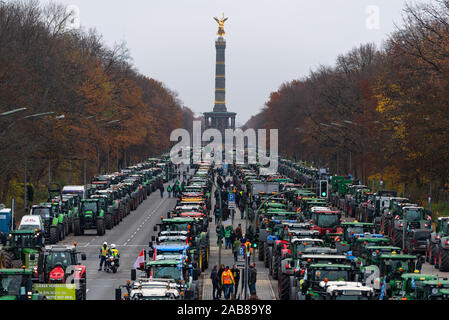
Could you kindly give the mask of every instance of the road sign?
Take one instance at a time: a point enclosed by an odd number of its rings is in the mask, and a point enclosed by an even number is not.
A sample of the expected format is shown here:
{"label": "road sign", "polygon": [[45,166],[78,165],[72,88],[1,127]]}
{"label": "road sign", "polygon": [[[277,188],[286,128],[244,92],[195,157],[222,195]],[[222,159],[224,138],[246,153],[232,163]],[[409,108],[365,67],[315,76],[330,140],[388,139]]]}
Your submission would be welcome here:
{"label": "road sign", "polygon": [[228,193],[228,208],[230,209],[234,209],[236,208],[235,201],[235,193]]}

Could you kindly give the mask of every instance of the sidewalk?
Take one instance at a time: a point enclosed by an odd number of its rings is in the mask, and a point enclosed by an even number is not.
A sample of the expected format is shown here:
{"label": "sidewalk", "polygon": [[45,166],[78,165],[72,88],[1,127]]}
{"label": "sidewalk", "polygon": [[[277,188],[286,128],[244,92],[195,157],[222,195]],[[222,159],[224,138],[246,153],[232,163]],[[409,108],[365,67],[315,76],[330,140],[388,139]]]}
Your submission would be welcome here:
{"label": "sidewalk", "polygon": [[[209,268],[201,275],[203,280],[202,283],[202,300],[212,300],[212,285],[210,275],[215,264],[218,268],[219,249],[217,244],[217,240],[215,219],[212,212],[212,221],[209,225],[210,235],[210,247]],[[252,254],[256,254],[256,265],[257,273],[256,292],[260,300],[274,300],[278,299],[276,293],[273,289],[273,281],[269,279],[268,270],[264,267],[263,262],[258,261],[257,256],[257,250]],[[224,249],[224,238],[221,251],[221,263],[231,268],[234,264],[234,257],[231,249]],[[236,208],[233,224],[234,230],[240,222],[244,233],[246,220],[244,219],[240,219],[240,212],[238,208]],[[239,292],[241,289],[241,283],[244,269],[240,269],[240,277]],[[212,209],[215,207],[215,200],[212,195]],[[215,187],[213,187],[211,194],[214,195]],[[241,299],[243,299],[244,293],[241,293]],[[251,257],[251,262],[253,261],[253,257]],[[224,300],[223,294],[221,299]],[[249,288],[248,290],[248,296],[249,294]]]}

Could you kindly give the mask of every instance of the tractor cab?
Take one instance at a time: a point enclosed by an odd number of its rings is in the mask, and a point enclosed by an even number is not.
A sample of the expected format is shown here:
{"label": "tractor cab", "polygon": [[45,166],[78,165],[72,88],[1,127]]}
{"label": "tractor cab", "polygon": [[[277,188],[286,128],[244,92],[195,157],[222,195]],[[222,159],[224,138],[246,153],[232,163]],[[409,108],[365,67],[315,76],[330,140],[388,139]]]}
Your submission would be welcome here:
{"label": "tractor cab", "polygon": [[340,226],[341,222],[341,211],[317,211],[312,214],[312,219],[310,222],[314,224],[311,228],[313,230],[318,230],[321,235],[340,233],[342,231]]}
{"label": "tractor cab", "polygon": [[424,300],[424,282],[430,280],[437,280],[438,278],[436,275],[422,274],[418,272],[412,273],[406,273],[401,275],[402,282],[395,296],[393,296],[393,300]]}
{"label": "tractor cab", "polygon": [[65,283],[68,276],[74,273],[75,275],[75,279],[83,277],[86,271],[86,267],[81,264],[80,260],[87,260],[86,259],[86,255],[76,251],[76,246],[55,245],[51,246],[46,246],[45,248],[43,260],[44,272],[44,279],[45,283]]}
{"label": "tractor cab", "polygon": [[449,300],[449,280],[443,280],[439,279],[437,280],[428,280],[423,282],[424,300]]}
{"label": "tractor cab", "polygon": [[3,246],[0,252],[0,256],[1,268],[18,268],[25,266],[28,268],[33,268],[37,266],[38,262],[38,256],[43,248],[42,234],[37,230],[13,230],[8,234],[6,246]]}
{"label": "tractor cab", "polygon": [[45,297],[36,293],[33,288],[32,275],[32,270],[28,269],[0,269],[0,300],[43,300]]}
{"label": "tractor cab", "polygon": [[381,277],[385,277],[387,282],[389,282],[389,286],[392,293],[398,288],[398,282],[400,282],[402,274],[407,273],[412,273],[415,271],[416,261],[416,256],[412,255],[398,254],[395,252],[387,254],[383,254],[379,256],[379,261],[380,263],[379,268]]}
{"label": "tractor cab", "polygon": [[354,281],[355,275],[354,268],[350,265],[326,263],[318,263],[316,264],[310,264],[306,269],[301,287],[301,292],[305,300],[320,300],[321,297],[325,290],[320,284],[330,282],[347,282]]}

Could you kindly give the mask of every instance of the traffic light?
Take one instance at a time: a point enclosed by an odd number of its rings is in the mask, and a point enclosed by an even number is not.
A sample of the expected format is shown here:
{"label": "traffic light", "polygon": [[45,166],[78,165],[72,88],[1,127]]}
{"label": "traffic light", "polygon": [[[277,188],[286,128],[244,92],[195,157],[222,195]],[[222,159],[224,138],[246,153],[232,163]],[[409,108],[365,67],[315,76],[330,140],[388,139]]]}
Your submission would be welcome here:
{"label": "traffic light", "polygon": [[328,181],[326,180],[320,180],[320,197],[327,198],[328,194]]}

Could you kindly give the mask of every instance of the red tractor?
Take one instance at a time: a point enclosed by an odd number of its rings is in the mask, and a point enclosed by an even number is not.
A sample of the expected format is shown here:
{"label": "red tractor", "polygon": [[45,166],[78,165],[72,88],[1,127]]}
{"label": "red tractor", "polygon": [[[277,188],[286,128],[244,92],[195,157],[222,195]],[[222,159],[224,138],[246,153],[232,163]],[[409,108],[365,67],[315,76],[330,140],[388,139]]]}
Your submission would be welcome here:
{"label": "red tractor", "polygon": [[86,283],[87,269],[79,260],[79,255],[82,260],[86,260],[86,254],[78,252],[76,251],[76,241],[73,246],[67,245],[56,245],[46,246],[44,251],[39,260],[41,267],[39,279],[39,283],[56,284],[76,284],[76,300],[86,300],[87,290],[87,281]]}
{"label": "red tractor", "polygon": [[339,211],[326,210],[317,211],[313,212],[311,221],[310,222],[314,225],[309,229],[319,231],[319,235],[333,234],[337,233],[341,233],[344,231],[341,227],[341,212]]}

